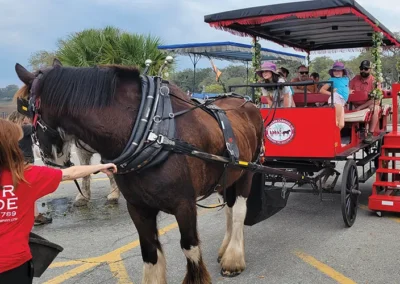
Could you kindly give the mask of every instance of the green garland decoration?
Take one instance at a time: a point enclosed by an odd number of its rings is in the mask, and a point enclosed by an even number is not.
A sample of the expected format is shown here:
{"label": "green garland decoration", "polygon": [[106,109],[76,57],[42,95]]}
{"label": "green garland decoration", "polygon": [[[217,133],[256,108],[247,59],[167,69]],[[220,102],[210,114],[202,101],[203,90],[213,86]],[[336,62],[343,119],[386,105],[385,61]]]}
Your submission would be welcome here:
{"label": "green garland decoration", "polygon": [[[259,82],[259,78],[256,73],[256,72],[261,66],[261,46],[257,37],[253,37],[252,44],[253,42],[252,53],[252,69],[253,75],[251,79],[249,80],[253,83],[255,83]],[[261,91],[258,87],[256,90],[255,88],[255,103],[258,103],[261,95]]]}
{"label": "green garland decoration", "polygon": [[382,90],[378,88],[378,84],[379,86],[383,82],[382,65],[381,54],[383,50],[382,47],[383,32],[374,32],[372,36],[373,43],[373,47],[371,52],[374,60],[374,63],[372,67],[373,74],[375,78],[374,84],[374,88],[370,95],[373,98],[380,100],[383,96]]}
{"label": "green garland decoration", "polygon": [[399,59],[396,64],[396,69],[398,73],[398,77],[400,73],[400,59]]}

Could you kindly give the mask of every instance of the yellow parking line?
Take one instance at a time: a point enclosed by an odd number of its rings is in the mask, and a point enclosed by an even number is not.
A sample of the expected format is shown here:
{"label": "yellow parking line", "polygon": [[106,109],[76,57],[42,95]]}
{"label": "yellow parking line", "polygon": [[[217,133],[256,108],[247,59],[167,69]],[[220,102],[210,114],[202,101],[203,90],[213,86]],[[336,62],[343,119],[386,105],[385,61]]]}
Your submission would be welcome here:
{"label": "yellow parking line", "polygon": [[[81,265],[62,274],[42,284],[56,284],[61,283],[88,270],[102,263],[108,263],[112,273],[118,278],[119,283],[132,283],[127,272],[122,259],[121,254],[126,252],[139,246],[140,244],[139,239],[134,241],[103,255],[96,257],[94,257],[78,260],[59,262],[52,263],[49,268],[63,267],[72,265],[81,264]],[[159,235],[161,236],[174,229],[178,227],[177,221],[164,227],[158,230]],[[204,215],[211,211],[208,209],[203,209],[198,211],[198,216]],[[212,204],[211,207],[218,205],[219,204]]]}
{"label": "yellow parking line", "polygon": [[133,284],[127,272],[126,268],[122,259],[120,255],[115,257],[114,262],[110,262],[109,265],[111,272],[112,273],[114,277],[118,279],[118,284]]}
{"label": "yellow parking line", "polygon": [[97,266],[101,263],[87,263],[68,271],[67,272],[48,281],[43,283],[44,284],[58,284],[68,280],[68,279]]}
{"label": "yellow parking line", "polygon": [[300,259],[314,267],[336,281],[341,284],[355,284],[357,283],[340,273],[335,270],[327,265],[319,261],[313,257],[303,252],[297,251],[295,253]]}

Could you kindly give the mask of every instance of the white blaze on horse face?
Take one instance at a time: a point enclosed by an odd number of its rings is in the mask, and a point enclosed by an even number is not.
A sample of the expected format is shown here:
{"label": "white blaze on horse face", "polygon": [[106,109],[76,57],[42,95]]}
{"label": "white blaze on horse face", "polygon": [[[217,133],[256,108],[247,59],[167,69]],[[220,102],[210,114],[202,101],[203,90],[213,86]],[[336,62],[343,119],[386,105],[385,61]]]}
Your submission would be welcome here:
{"label": "white blaze on horse face", "polygon": [[160,250],[157,249],[157,263],[154,265],[150,263],[144,263],[143,270],[143,275],[142,284],[165,284],[166,282],[166,263],[165,258],[163,254]]}
{"label": "white blaze on horse face", "polygon": [[200,260],[201,254],[199,246],[191,246],[189,250],[187,250],[183,249],[183,252],[186,257],[187,258],[197,265],[198,264]]}

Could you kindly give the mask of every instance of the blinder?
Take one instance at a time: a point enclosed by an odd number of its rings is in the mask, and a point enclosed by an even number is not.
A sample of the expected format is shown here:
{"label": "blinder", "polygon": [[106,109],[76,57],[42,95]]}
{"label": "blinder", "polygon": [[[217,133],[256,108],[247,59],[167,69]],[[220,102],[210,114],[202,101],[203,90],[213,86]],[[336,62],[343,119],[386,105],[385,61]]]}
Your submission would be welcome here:
{"label": "blinder", "polygon": [[[40,70],[38,74],[35,78],[32,83],[31,87],[29,91],[28,99],[22,98],[17,98],[17,111],[21,114],[31,119],[33,128],[32,135],[33,140],[36,145],[39,146],[41,158],[44,164],[51,166],[60,168],[64,168],[69,167],[75,165],[71,162],[69,154],[68,160],[63,165],[59,165],[52,162],[46,159],[40,146],[39,141],[37,136],[38,132],[38,126],[45,133],[51,141],[62,141],[60,133],[55,129],[51,127],[42,119],[40,111],[41,102],[39,97],[37,95],[39,91],[40,81],[43,76],[43,74]],[[58,148],[57,151],[61,151],[63,150]]]}

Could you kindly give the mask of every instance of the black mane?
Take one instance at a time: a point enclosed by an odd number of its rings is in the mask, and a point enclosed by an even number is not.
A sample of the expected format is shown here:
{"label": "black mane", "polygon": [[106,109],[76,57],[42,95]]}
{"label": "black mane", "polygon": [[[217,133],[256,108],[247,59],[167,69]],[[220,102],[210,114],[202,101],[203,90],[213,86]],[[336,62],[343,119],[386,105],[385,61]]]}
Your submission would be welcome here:
{"label": "black mane", "polygon": [[41,103],[51,108],[59,114],[63,113],[76,114],[80,113],[84,110],[107,107],[113,102],[119,77],[130,78],[139,80],[140,72],[134,68],[111,66],[82,68],[70,67],[63,67],[57,66],[49,71],[44,73],[41,79],[40,91]]}

